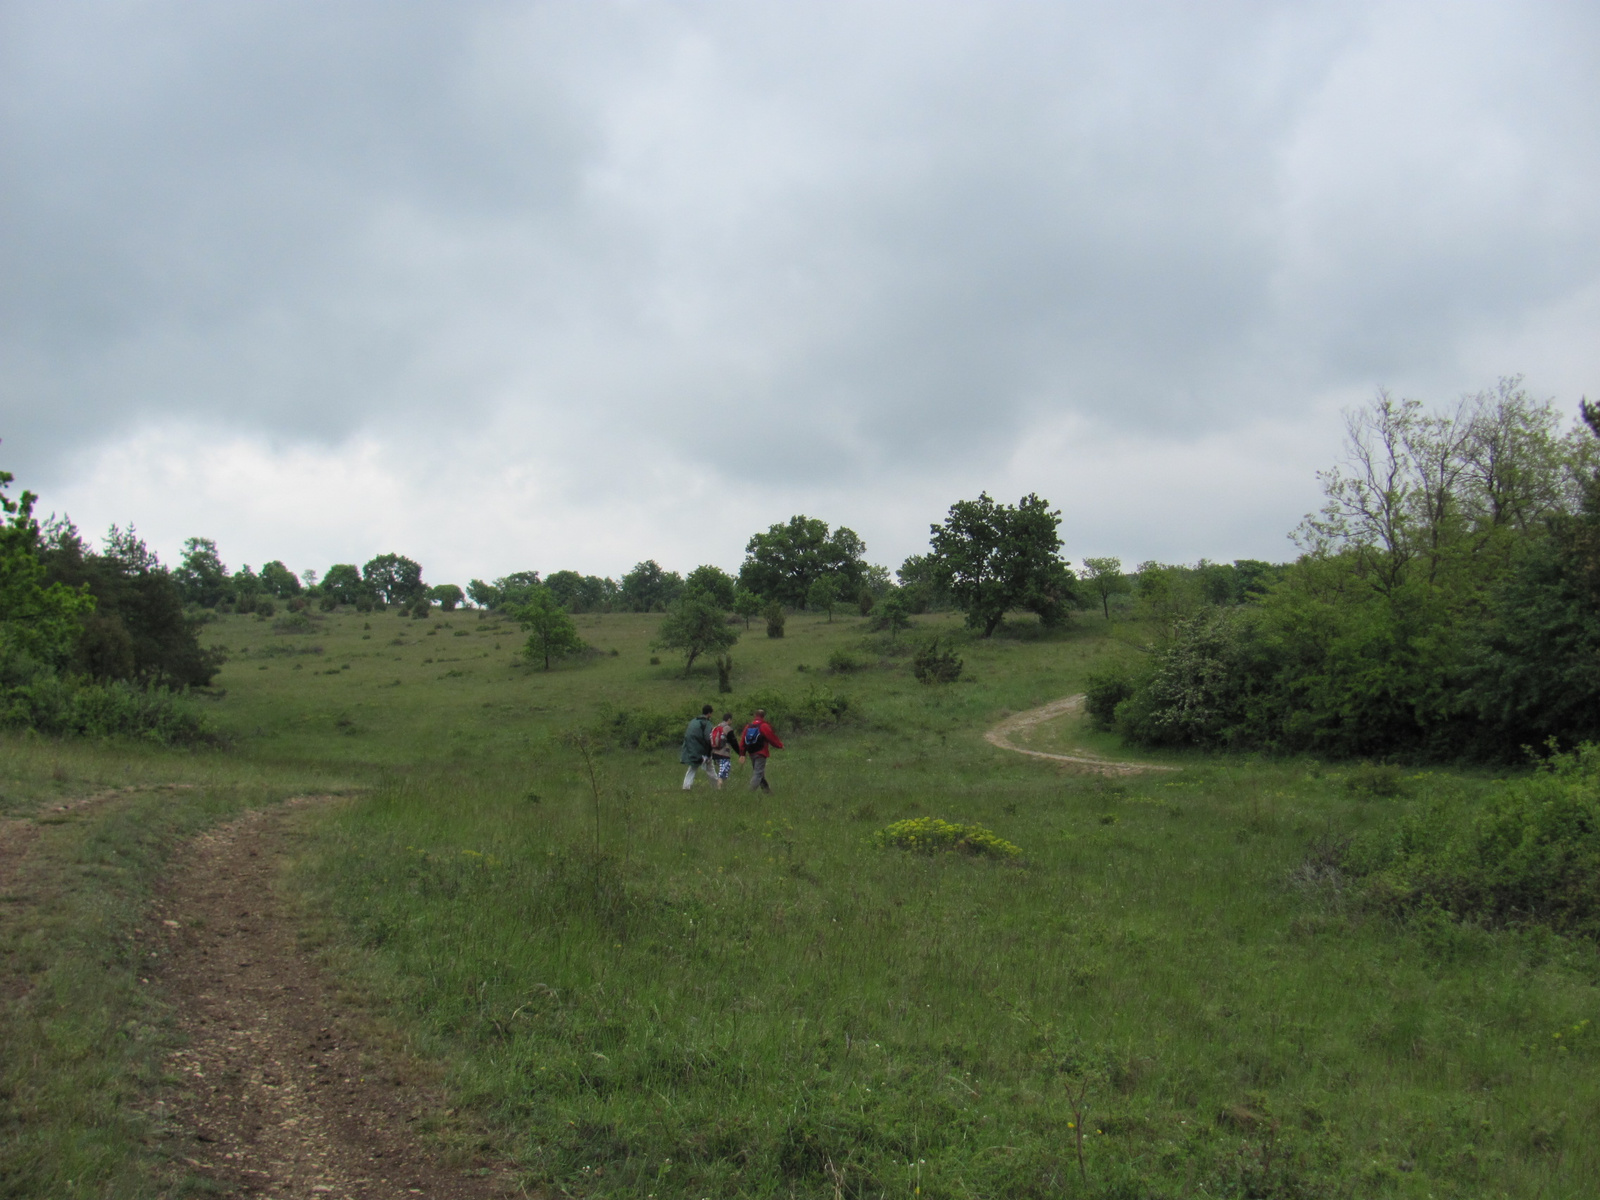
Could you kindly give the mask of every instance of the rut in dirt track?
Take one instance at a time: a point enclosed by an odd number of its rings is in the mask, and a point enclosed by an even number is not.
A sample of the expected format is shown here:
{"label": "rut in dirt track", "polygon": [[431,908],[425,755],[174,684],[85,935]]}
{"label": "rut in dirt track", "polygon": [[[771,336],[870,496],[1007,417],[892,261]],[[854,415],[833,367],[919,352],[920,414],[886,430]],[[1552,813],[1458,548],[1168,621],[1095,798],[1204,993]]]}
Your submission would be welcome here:
{"label": "rut in dirt track", "polygon": [[176,1160],[226,1195],[317,1200],[384,1200],[422,1195],[440,1200],[467,1200],[521,1193],[505,1163],[451,1161],[416,1134],[417,1121],[443,1113],[447,1099],[399,1055],[360,1041],[347,1008],[336,1003],[337,986],[297,945],[294,921],[276,894],[277,879],[295,839],[294,812],[319,800],[310,796],[248,815],[194,839],[173,861],[169,883],[159,894],[151,919],[156,962],[150,982],[161,986],[175,1006],[184,1046],[169,1059],[168,1074],[182,1082],[159,1101]]}
{"label": "rut in dirt track", "polygon": [[1032,757],[1067,764],[1085,772],[1114,776],[1154,772],[1174,771],[1180,768],[1158,764],[1111,760],[1088,752],[1065,754],[1045,752],[1014,744],[1010,738],[1047,721],[1083,712],[1085,694],[1076,694],[1021,713],[1010,716],[985,733],[985,740],[1000,748]]}

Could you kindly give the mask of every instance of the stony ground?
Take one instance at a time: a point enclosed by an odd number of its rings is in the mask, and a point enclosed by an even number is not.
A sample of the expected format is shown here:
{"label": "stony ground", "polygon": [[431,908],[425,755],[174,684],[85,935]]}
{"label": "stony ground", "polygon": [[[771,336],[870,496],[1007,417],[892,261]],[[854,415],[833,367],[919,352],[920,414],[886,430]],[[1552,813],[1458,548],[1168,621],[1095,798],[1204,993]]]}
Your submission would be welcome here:
{"label": "stony ground", "polygon": [[170,1058],[168,1076],[181,1081],[157,1101],[178,1161],[222,1195],[362,1200],[419,1195],[449,1200],[521,1194],[503,1163],[460,1160],[418,1129],[451,1117],[444,1095],[424,1077],[424,1069],[366,1036],[333,981],[297,943],[296,922],[275,887],[296,838],[296,816],[318,800],[303,798],[244,817],[193,840],[177,857],[143,934],[151,943],[152,985],[162,989],[176,1009],[181,1046]]}

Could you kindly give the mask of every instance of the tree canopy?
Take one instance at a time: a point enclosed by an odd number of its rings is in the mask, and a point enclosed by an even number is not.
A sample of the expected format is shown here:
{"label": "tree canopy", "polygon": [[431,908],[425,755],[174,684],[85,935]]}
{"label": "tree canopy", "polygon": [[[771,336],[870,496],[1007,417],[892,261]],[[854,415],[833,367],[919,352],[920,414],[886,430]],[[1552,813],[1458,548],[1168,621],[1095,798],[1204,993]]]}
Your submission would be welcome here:
{"label": "tree canopy", "polygon": [[0,470],[0,511],[6,516],[0,527],[0,660],[8,662],[20,655],[51,667],[62,667],[70,660],[80,636],[82,620],[94,612],[95,601],[86,586],[50,580],[40,557],[40,528],[32,513],[37,496],[25,490],[16,500],[4,494],[15,476]]}
{"label": "tree canopy", "polygon": [[656,561],[652,559],[638,564],[620,580],[619,597],[625,609],[636,612],[663,612],[679,597],[685,582],[677,572],[664,571]]}
{"label": "tree canopy", "polygon": [[422,581],[422,567],[413,560],[394,553],[387,553],[373,558],[363,565],[362,578],[367,590],[388,604],[396,605],[413,603],[426,596],[426,586]]}
{"label": "tree canopy", "polygon": [[766,532],[753,535],[746,545],[746,556],[737,581],[747,589],[774,601],[804,609],[812,583],[819,577],[830,576],[838,583],[840,594],[856,595],[866,580],[865,544],[855,532],[842,526],[832,531],[826,522],[798,514],[785,523],[773,524]]}
{"label": "tree canopy", "polygon": [[967,614],[967,624],[990,637],[1008,612],[1018,608],[1035,612],[1046,622],[1058,621],[1075,598],[1074,577],[1059,556],[1061,541],[1057,532],[1061,515],[1035,494],[1025,495],[1016,507],[998,503],[982,492],[978,499],[954,503],[942,525],[931,526],[931,575]]}
{"label": "tree canopy", "polygon": [[321,585],[324,595],[332,598],[336,603],[354,605],[370,594],[363,579],[359,568],[353,564],[335,564],[328,569]]}
{"label": "tree canopy", "polygon": [[429,591],[429,599],[438,603],[441,609],[446,612],[452,612],[464,601],[465,595],[462,589],[457,585],[449,584],[433,586]]}
{"label": "tree canopy", "polygon": [[277,599],[287,599],[299,594],[303,590],[300,579],[279,560],[275,560],[263,565],[259,576],[262,590]]}
{"label": "tree canopy", "polygon": [[684,582],[685,591],[699,591],[725,610],[732,610],[737,586],[735,579],[720,568],[713,565],[702,565],[689,573]]}
{"label": "tree canopy", "polygon": [[617,585],[612,579],[580,574],[576,571],[562,570],[552,574],[545,580],[545,584],[567,610],[574,613],[582,613],[607,611],[615,599],[618,591]]}
{"label": "tree canopy", "polygon": [[146,686],[188,687],[208,685],[222,664],[220,655],[201,648],[198,622],[186,617],[182,592],[171,574],[132,529],[110,528],[99,553],[90,550],[69,520],[52,523],[41,542],[40,557],[49,578],[61,586],[86,590],[95,600],[94,611],[84,613],[69,664],[77,672],[97,680],[127,680]]}
{"label": "tree canopy", "polygon": [[213,540],[191,537],[184,542],[180,566],[172,574],[185,602],[215,609],[224,599],[229,592],[229,576]]}

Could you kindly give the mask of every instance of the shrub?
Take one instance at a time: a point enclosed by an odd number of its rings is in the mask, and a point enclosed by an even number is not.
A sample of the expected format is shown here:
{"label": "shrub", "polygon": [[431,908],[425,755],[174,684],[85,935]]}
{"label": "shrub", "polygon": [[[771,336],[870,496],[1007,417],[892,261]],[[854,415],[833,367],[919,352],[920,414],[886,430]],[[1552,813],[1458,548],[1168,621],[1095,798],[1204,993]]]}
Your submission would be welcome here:
{"label": "shrub", "polygon": [[1021,854],[1020,848],[979,825],[951,823],[935,817],[921,817],[895,822],[874,835],[874,842],[882,848],[896,848],[929,854],[949,852],[975,856],[986,855],[1001,858],[1015,858]]}
{"label": "shrub", "polygon": [[0,725],[32,729],[54,736],[129,737],[165,745],[187,745],[219,742],[219,736],[173,692],[161,687],[142,689],[122,680],[94,684],[62,677],[29,663],[14,660],[4,666],[4,681],[0,685]]}
{"label": "shrub", "polygon": [[339,605],[338,599],[333,594],[325,594],[319,599],[318,604],[320,610],[326,613],[335,611]]}
{"label": "shrub", "polygon": [[828,687],[811,684],[800,697],[787,696],[774,690],[762,690],[752,694],[742,702],[742,713],[746,714],[757,708],[765,709],[769,723],[781,734],[793,730],[801,731],[828,728],[853,720],[861,714],[850,697],[837,694]]}
{"label": "shrub", "polygon": [[314,632],[313,622],[309,615],[303,611],[294,611],[284,617],[280,618],[273,623],[273,631],[284,634],[309,634]]}
{"label": "shrub", "polygon": [[1117,706],[1134,694],[1136,684],[1133,674],[1125,667],[1117,665],[1106,670],[1090,674],[1086,682],[1085,707],[1093,723],[1102,730],[1111,730],[1115,725]]}
{"label": "shrub", "polygon": [[766,608],[763,614],[765,618],[767,635],[770,638],[783,638],[786,618],[782,605],[776,601],[772,601]]}
{"label": "shrub", "polygon": [[958,679],[963,669],[963,660],[950,649],[941,650],[937,636],[917,653],[913,660],[912,669],[916,679],[925,684],[951,683]]}
{"label": "shrub", "polygon": [[1348,874],[1366,877],[1365,900],[1374,907],[1407,912],[1436,908],[1457,917],[1495,925],[1544,925],[1562,931],[1600,939],[1600,745],[1585,743],[1572,753],[1554,755],[1535,775],[1506,784],[1488,804],[1475,812],[1460,804],[1437,803],[1411,814],[1374,837],[1357,840],[1343,858]]}
{"label": "shrub", "polygon": [[276,611],[276,605],[273,600],[266,598],[255,598],[253,609],[259,619],[264,620],[272,618]]}
{"label": "shrub", "polygon": [[837,673],[849,673],[859,670],[866,664],[846,649],[836,649],[830,655],[828,661],[828,670]]}
{"label": "shrub", "polygon": [[680,713],[644,713],[607,705],[602,708],[600,717],[593,730],[594,736],[600,744],[622,749],[634,749],[649,751],[677,745],[682,741],[689,717]]}

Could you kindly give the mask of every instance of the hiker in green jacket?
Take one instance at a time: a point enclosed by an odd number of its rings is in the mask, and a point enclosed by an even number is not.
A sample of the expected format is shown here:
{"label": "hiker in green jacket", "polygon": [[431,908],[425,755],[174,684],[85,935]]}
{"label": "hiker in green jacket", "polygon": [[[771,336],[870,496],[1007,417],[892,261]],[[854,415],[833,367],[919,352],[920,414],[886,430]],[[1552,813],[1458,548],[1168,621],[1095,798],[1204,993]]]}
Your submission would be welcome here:
{"label": "hiker in green jacket", "polygon": [[714,709],[708,703],[703,708],[700,716],[693,718],[687,725],[679,761],[687,766],[682,788],[685,792],[691,790],[697,773],[712,755],[711,736],[712,723],[710,717]]}

